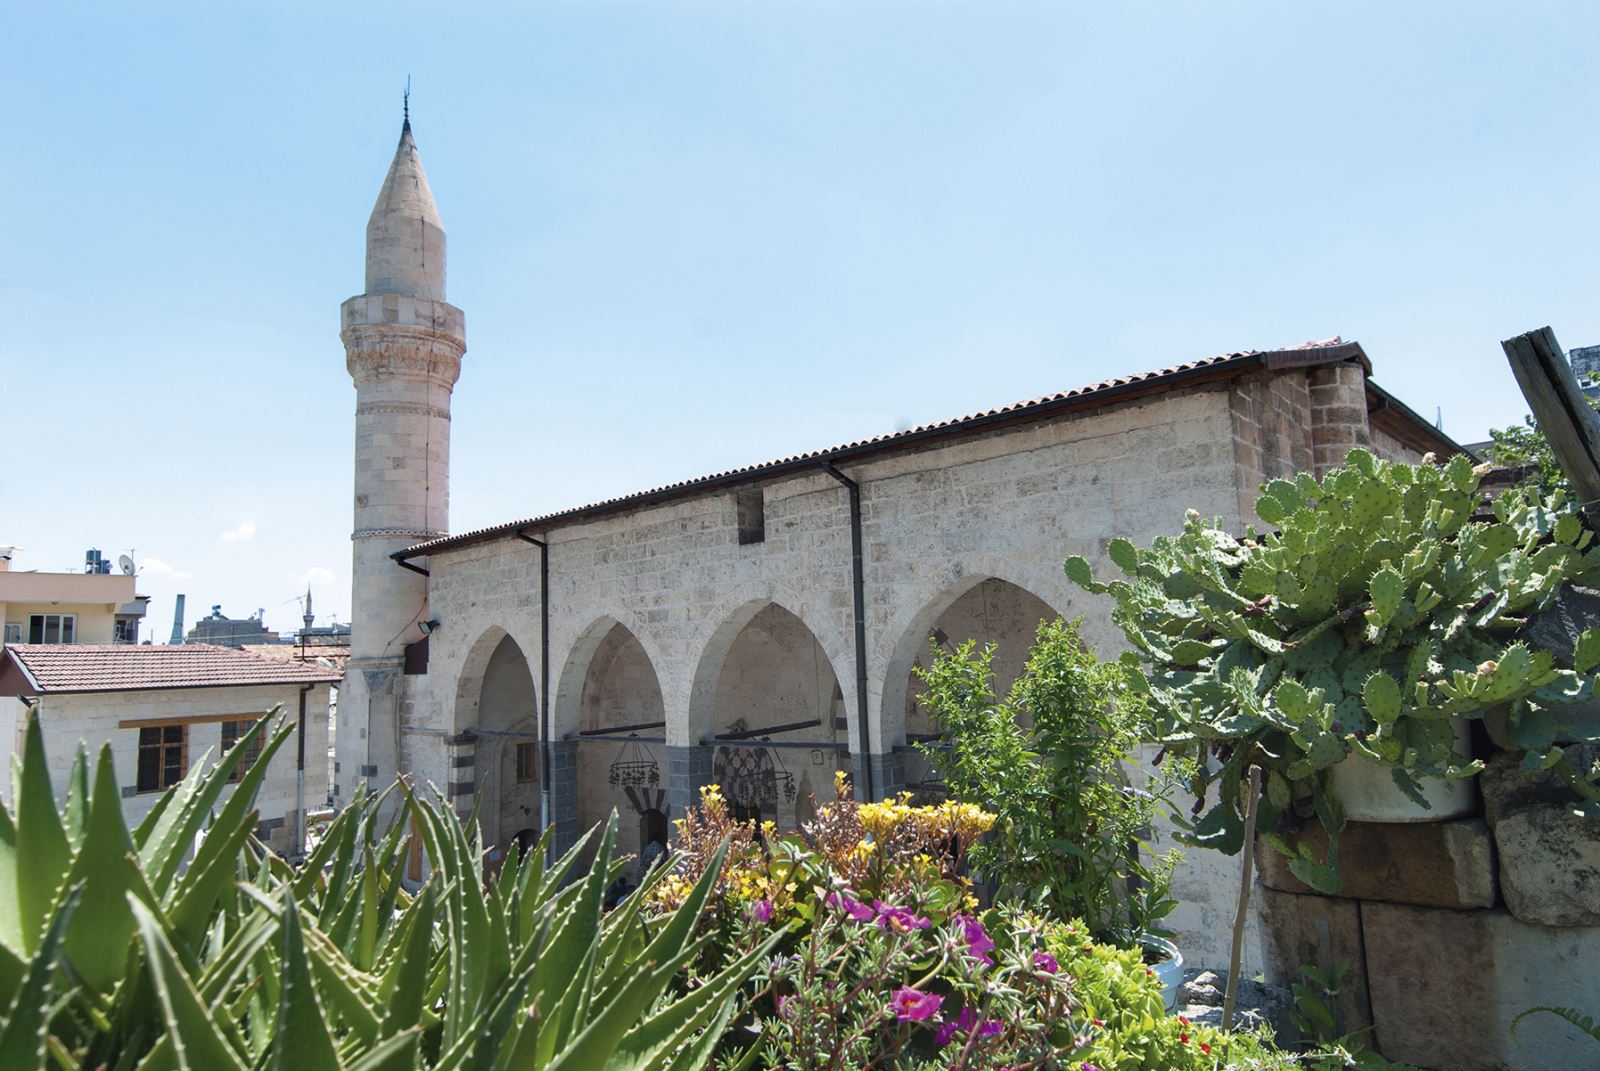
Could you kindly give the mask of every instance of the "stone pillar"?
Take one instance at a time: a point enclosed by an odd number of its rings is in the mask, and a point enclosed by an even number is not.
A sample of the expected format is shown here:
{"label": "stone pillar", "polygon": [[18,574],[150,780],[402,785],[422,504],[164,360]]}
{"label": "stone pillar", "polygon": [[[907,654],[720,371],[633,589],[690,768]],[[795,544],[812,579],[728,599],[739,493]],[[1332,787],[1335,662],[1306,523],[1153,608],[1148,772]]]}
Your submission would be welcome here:
{"label": "stone pillar", "polygon": [[444,787],[446,798],[458,815],[464,819],[470,814],[475,801],[477,785],[477,741],[469,732],[447,737],[446,741],[449,757],[447,779]]}
{"label": "stone pillar", "polygon": [[904,755],[892,751],[887,753],[874,753],[867,756],[874,791],[878,799],[888,799],[905,789]]}
{"label": "stone pillar", "polygon": [[551,769],[547,771],[550,799],[550,820],[555,828],[551,844],[553,855],[558,857],[571,848],[582,831],[578,827],[578,741],[562,740],[551,743]]}
{"label": "stone pillar", "polygon": [[1353,447],[1370,447],[1365,390],[1365,369],[1357,362],[1345,362],[1314,368],[1308,373],[1311,403],[1311,430],[1313,473],[1319,478],[1342,464],[1345,456]]}
{"label": "stone pillar", "polygon": [[713,748],[701,745],[687,746],[665,745],[668,768],[668,818],[673,819],[682,817],[688,808],[698,802],[700,789],[713,782]]}

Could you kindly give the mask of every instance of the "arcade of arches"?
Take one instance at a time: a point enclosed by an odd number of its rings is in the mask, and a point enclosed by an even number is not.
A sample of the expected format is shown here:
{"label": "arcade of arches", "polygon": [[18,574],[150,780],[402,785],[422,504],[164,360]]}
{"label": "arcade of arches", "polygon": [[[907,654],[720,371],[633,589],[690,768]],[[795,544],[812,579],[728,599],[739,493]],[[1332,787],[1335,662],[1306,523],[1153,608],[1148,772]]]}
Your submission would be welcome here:
{"label": "arcade of arches", "polygon": [[[793,828],[812,818],[815,800],[829,799],[836,771],[855,773],[850,743],[853,720],[833,665],[813,631],[788,608],[766,601],[737,612],[701,658],[710,711],[693,748],[666,748],[668,712],[655,668],[639,638],[623,624],[606,618],[593,624],[564,668],[562,688],[576,700],[553,747],[557,763],[571,761],[570,799],[556,799],[551,808],[562,842],[618,811],[618,850],[649,861],[668,839],[668,815],[685,801],[669,799],[669,751],[692,751],[700,765],[697,783],[717,783],[736,813]],[[458,725],[471,738],[480,820],[492,860],[515,839],[527,840],[540,825],[539,794],[545,773],[538,765],[538,703],[529,661],[513,638],[493,630],[477,645],[486,652],[469,658],[458,687]],[[1022,669],[1039,623],[1057,615],[1044,601],[1015,583],[991,577],[966,583],[935,602],[908,641],[916,666],[925,665],[934,649],[953,651],[966,641],[995,646],[996,693],[1005,694]],[[920,683],[906,670],[903,739],[896,748],[907,789],[937,794],[940,788],[914,743],[937,741],[938,728],[918,702]],[[550,780],[553,795],[566,795],[559,768]]]}

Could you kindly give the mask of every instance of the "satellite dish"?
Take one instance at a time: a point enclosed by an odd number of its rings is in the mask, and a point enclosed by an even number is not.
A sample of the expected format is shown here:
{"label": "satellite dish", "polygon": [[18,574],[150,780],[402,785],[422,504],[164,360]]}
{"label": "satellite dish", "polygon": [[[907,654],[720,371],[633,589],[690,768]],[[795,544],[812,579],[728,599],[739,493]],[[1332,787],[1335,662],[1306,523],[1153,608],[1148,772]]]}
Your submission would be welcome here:
{"label": "satellite dish", "polygon": [[124,554],[119,557],[119,567],[123,575],[134,575],[134,561],[129,555]]}

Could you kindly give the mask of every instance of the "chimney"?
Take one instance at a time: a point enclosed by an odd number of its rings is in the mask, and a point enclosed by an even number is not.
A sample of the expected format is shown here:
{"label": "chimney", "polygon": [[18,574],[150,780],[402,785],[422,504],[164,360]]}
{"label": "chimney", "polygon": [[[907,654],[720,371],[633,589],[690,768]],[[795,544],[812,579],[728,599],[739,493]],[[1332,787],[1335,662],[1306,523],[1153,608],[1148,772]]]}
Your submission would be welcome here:
{"label": "chimney", "polygon": [[173,629],[169,643],[173,645],[181,645],[183,641],[183,627],[185,604],[185,594],[177,594],[175,602],[175,612]]}

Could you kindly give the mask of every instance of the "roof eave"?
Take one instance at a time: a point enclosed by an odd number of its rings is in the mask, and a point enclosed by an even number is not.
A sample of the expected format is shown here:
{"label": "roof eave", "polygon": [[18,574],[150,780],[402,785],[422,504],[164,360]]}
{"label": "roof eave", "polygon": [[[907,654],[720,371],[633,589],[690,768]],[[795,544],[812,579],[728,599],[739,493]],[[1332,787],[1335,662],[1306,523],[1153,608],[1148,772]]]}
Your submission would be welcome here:
{"label": "roof eave", "polygon": [[433,540],[390,554],[396,562],[496,540],[532,529],[549,529],[752,483],[767,482],[819,468],[825,461],[837,464],[883,454],[898,453],[1000,427],[1031,423],[1070,413],[1137,400],[1181,387],[1231,379],[1254,368],[1282,368],[1366,359],[1358,344],[1351,343],[1310,351],[1318,356],[1313,360],[1295,359],[1299,351],[1276,351],[1241,354],[1201,367],[1181,369],[1163,377],[1134,381],[942,424],[882,441],[855,443],[777,462],[753,466],[548,515],[529,518],[462,535]]}

